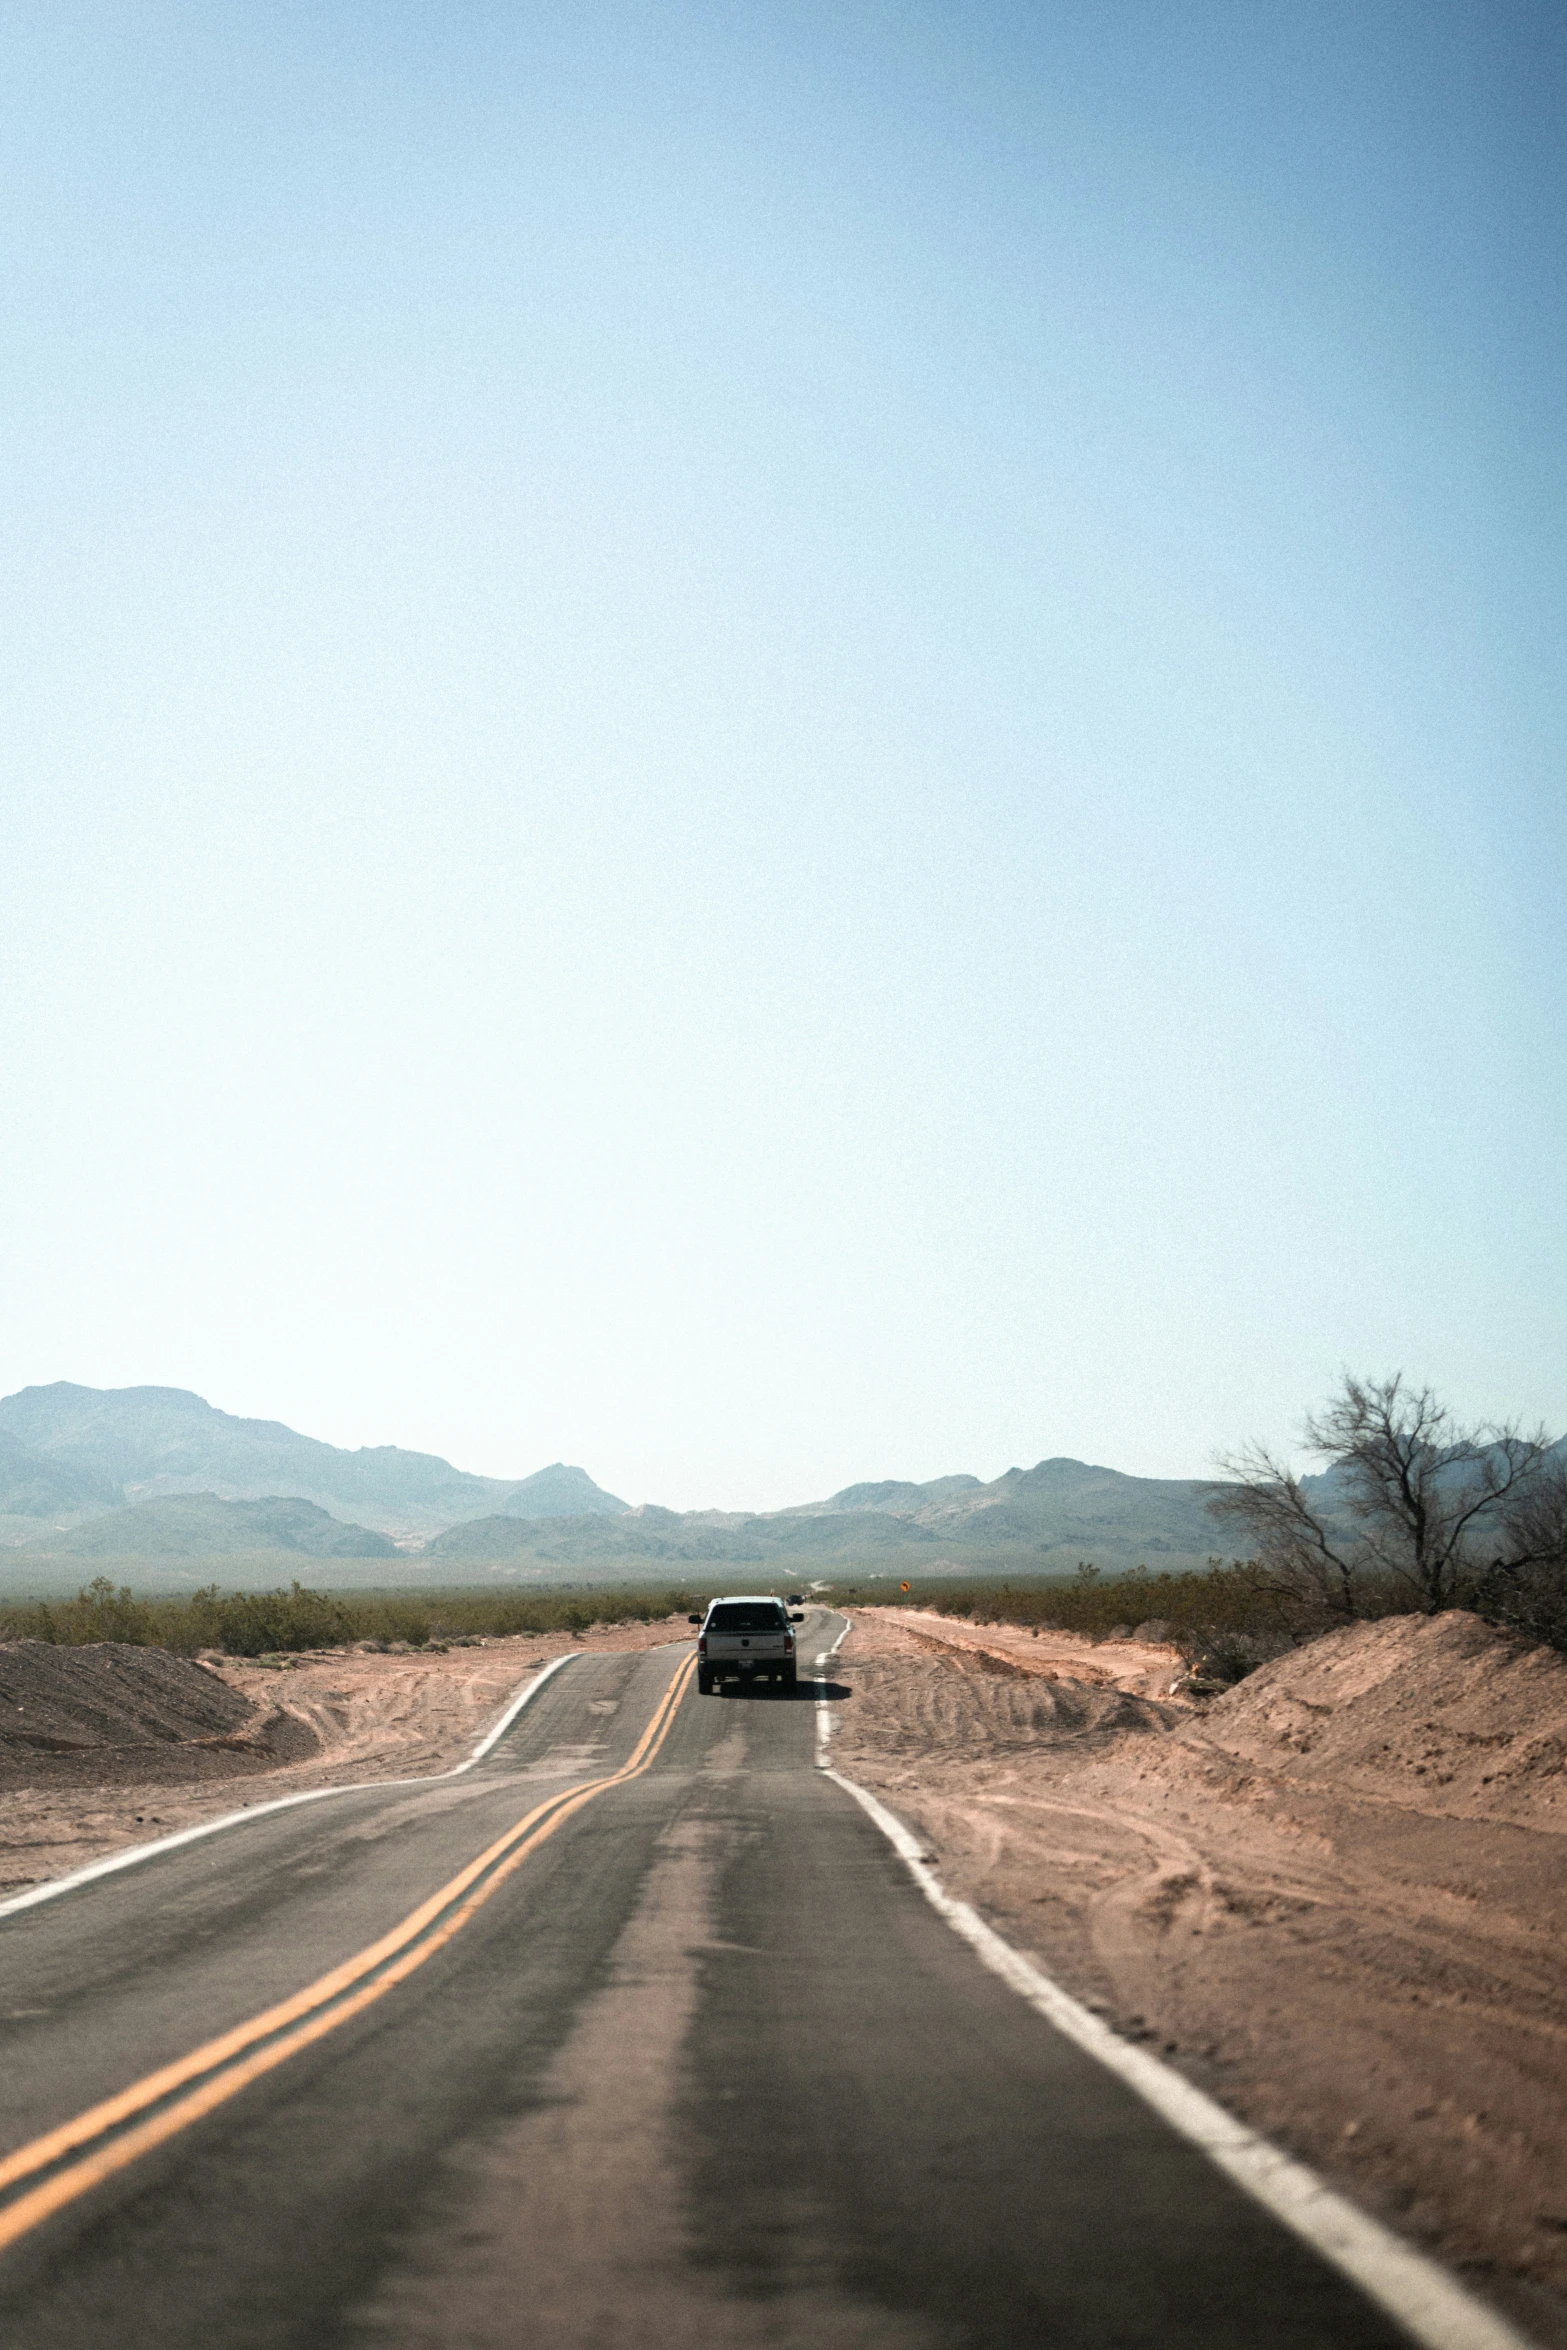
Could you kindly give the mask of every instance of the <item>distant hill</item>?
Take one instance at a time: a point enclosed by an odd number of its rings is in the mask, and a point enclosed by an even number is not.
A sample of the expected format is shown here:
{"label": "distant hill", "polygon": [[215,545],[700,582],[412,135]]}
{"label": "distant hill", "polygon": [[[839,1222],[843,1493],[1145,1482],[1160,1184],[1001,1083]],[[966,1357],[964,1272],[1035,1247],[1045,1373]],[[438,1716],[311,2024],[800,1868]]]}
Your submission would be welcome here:
{"label": "distant hill", "polygon": [[514,1484],[502,1503],[499,1514],[506,1518],[563,1518],[610,1515],[626,1512],[628,1505],[599,1487],[582,1468],[555,1463]]}
{"label": "distant hill", "polygon": [[0,1425],[0,1516],[53,1517],[113,1506],[123,1498],[119,1489],[110,1481],[86,1469],[34,1450]]}
{"label": "distant hill", "polygon": [[442,1458],[388,1446],[346,1450],[301,1435],[281,1423],[240,1418],[217,1409],[189,1391],[159,1387],[100,1390],[63,1382],[31,1387],[0,1400],[0,1437],[22,1448],[15,1488],[37,1501],[6,1504],[13,1514],[61,1514],[184,1493],[209,1493],[228,1500],[289,1494],[405,1538],[428,1534],[466,1518],[497,1512],[536,1515],[542,1499],[556,1515],[623,1508],[582,1472],[557,1464],[525,1480],[490,1478],[463,1472]]}
{"label": "distant hill", "polygon": [[315,1559],[397,1559],[400,1555],[393,1541],[363,1526],[346,1523],[309,1502],[293,1498],[223,1499],[209,1492],[161,1497],[99,1515],[67,1532],[41,1536],[27,1549],[86,1559],[217,1558],[270,1552]]}
{"label": "distant hill", "polygon": [[1223,1548],[1200,1481],[1144,1479],[1066,1457],[1044,1459],[1030,1469],[1012,1468],[988,1484],[969,1477],[944,1477],[922,1484],[855,1485],[821,1503],[801,1505],[783,1515],[815,1517],[874,1508],[946,1541],[965,1544],[1025,1543],[1090,1557],[1107,1545],[1119,1554],[1131,1550],[1151,1566],[1166,1558],[1201,1559]]}
{"label": "distant hill", "polygon": [[800,1505],[783,1514],[798,1515],[883,1510],[893,1514],[914,1515],[922,1508],[985,1490],[977,1476],[957,1474],[919,1484],[898,1480],[861,1483],[845,1488],[824,1502]]}

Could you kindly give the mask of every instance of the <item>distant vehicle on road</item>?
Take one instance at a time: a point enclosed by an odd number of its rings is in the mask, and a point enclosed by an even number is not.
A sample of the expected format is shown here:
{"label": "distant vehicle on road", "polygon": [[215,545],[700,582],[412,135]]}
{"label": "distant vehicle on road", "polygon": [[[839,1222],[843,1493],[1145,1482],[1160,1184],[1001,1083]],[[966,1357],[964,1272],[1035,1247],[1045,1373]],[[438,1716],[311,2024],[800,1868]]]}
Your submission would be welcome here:
{"label": "distant vehicle on road", "polygon": [[762,1678],[791,1690],[797,1680],[796,1647],[792,1626],[805,1620],[773,1595],[760,1595],[714,1600],[703,1618],[691,1616],[688,1621],[699,1624],[697,1685],[701,1694],[711,1694],[721,1680],[734,1679],[746,1684]]}

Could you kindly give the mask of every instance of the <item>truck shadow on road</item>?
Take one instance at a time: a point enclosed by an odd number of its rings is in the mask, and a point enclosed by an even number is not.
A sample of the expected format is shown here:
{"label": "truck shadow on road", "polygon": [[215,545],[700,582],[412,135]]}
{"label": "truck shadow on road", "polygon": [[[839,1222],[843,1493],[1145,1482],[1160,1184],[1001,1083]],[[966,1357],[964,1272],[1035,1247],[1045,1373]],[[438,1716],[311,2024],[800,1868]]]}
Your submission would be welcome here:
{"label": "truck shadow on road", "polygon": [[736,1681],[720,1682],[713,1693],[726,1699],[776,1703],[781,1702],[836,1703],[849,1699],[853,1693],[848,1686],[830,1681],[801,1678],[791,1687],[755,1682],[747,1683]]}

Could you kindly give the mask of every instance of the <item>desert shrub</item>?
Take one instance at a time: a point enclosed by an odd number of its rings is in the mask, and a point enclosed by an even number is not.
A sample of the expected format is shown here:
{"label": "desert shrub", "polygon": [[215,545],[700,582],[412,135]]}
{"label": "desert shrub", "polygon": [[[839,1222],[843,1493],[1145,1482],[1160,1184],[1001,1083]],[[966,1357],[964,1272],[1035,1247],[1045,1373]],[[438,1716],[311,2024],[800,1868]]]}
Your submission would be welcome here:
{"label": "desert shrub", "polygon": [[873,1584],[855,1591],[856,1604],[916,1605],[958,1618],[1066,1630],[1101,1639],[1160,1623],[1174,1638],[1197,1628],[1257,1631],[1282,1628],[1276,1598],[1246,1561],[1227,1565],[1216,1559],[1206,1569],[1152,1573],[1144,1568],[1108,1577],[1092,1566],[1080,1566],[1074,1579],[995,1583],[975,1579],[914,1585],[908,1595]]}
{"label": "desert shrub", "polygon": [[[1292,1599],[1256,1562],[1214,1560],[1206,1569],[1150,1573],[1144,1568],[1112,1577],[1085,1563],[1071,1581],[915,1585],[909,1594],[871,1586],[856,1594],[857,1604],[916,1605],[958,1618],[1069,1631],[1097,1640],[1136,1636],[1167,1639],[1183,1652],[1195,1677],[1224,1687],[1291,1648],[1331,1628],[1333,1616]],[[1397,1597],[1366,1590],[1368,1612],[1397,1611]]]}
{"label": "desert shrub", "polygon": [[140,1645],[159,1645],[160,1610],[136,1598],[130,1587],[116,1587],[108,1577],[99,1576],[70,1600],[55,1602],[33,1601],[0,1608],[0,1639],[34,1638],[61,1645],[80,1645],[109,1641]]}
{"label": "desert shrub", "polygon": [[186,1620],[177,1629],[190,1635],[188,1645],[217,1648],[238,1657],[346,1645],[358,1637],[349,1608],[323,1594],[305,1588],[296,1580],[288,1590],[222,1595],[216,1585],[197,1593],[185,1604]]}
{"label": "desert shrub", "polygon": [[1186,1632],[1176,1640],[1187,1660],[1193,1684],[1215,1690],[1231,1687],[1249,1674],[1299,1644],[1299,1638],[1281,1629],[1250,1632],[1233,1628]]}
{"label": "desert shrub", "polygon": [[411,1645],[518,1634],[582,1633],[599,1623],[662,1621],[672,1614],[682,1617],[700,1604],[697,1595],[680,1590],[541,1593],[419,1591],[390,1594],[328,1594],[299,1585],[265,1592],[224,1592],[215,1584],[183,1598],[143,1600],[101,1576],[68,1602],[26,1601],[0,1606],[0,1641],[33,1638],[70,1646],[109,1640],[160,1646],[182,1654],[213,1648],[235,1656],[257,1656],[354,1645],[362,1641]]}
{"label": "desert shrub", "polygon": [[1567,1564],[1560,1560],[1545,1559],[1514,1566],[1499,1560],[1478,1583],[1472,1602],[1475,1612],[1494,1625],[1555,1649],[1567,1652]]}

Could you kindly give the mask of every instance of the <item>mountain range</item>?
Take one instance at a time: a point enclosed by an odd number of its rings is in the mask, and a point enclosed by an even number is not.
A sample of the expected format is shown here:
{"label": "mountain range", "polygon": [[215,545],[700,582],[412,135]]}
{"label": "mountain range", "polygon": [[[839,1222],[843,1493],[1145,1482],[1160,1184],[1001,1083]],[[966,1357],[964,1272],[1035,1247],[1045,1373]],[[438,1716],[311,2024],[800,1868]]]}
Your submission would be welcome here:
{"label": "mountain range", "polygon": [[971,1475],[946,1476],[921,1484],[894,1480],[852,1485],[825,1499],[769,1513],[675,1512],[647,1505],[589,1526],[488,1516],[454,1526],[427,1545],[426,1559],[578,1568],[589,1562],[707,1563],[822,1562],[908,1565],[928,1574],[947,1564],[962,1569],[983,1560],[1041,1571],[1072,1569],[1081,1559],[1104,1565],[1189,1564],[1214,1554],[1217,1533],[1198,1482],[1138,1478],[1061,1457],[984,1482]]}
{"label": "mountain range", "polygon": [[760,1513],[631,1508],[578,1468],[558,1463],[516,1480],[475,1476],[438,1457],[389,1446],[342,1450],[274,1422],[237,1418],[178,1388],[97,1390],[61,1382],[0,1398],[0,1512],[16,1572],[27,1557],[81,1560],[239,1561],[266,1575],[268,1557],[332,1558],[335,1581],[474,1583],[500,1577],[550,1581],[685,1575],[688,1569],[809,1573],[1068,1572],[1083,1560],[1107,1570],[1200,1564],[1224,1546],[1201,1481],[1145,1479],[1063,1457],[1008,1471],[988,1483],[971,1474],[855,1483],[821,1500]]}
{"label": "mountain range", "polygon": [[562,1517],[623,1510],[626,1504],[597,1487],[584,1471],[558,1463],[520,1479],[497,1479],[461,1471],[440,1457],[387,1446],[346,1450],[299,1434],[278,1422],[233,1417],[185,1390],[161,1387],[100,1390],[62,1382],[26,1388],[0,1400],[0,1516],[56,1517],[187,1493],[237,1501],[282,1496],[307,1500],[338,1517],[350,1512],[364,1526],[408,1542],[479,1515]]}

